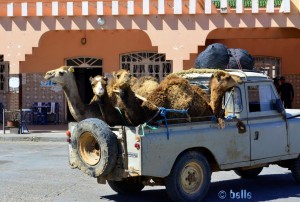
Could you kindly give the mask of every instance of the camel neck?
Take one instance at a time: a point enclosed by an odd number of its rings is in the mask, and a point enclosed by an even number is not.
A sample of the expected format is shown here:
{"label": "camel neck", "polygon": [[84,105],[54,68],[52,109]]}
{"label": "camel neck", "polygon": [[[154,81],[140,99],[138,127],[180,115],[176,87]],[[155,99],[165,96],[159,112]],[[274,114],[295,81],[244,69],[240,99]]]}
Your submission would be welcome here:
{"label": "camel neck", "polygon": [[[220,116],[222,116],[221,112],[222,110],[222,100],[225,93],[226,92],[219,91],[219,89],[212,89],[211,94],[211,99],[210,103],[212,110],[214,114],[215,115],[219,117]],[[217,94],[216,92],[218,92],[218,93],[222,92],[221,94]]]}
{"label": "camel neck", "polygon": [[104,121],[108,124],[112,126],[115,125],[120,125],[124,124],[124,121],[119,113],[115,108],[113,105],[111,100],[107,92],[105,92],[105,93],[99,100],[99,105]]}
{"label": "camel neck", "polygon": [[[84,115],[86,110],[84,105],[80,97],[75,78],[74,78],[69,81],[68,85],[63,87],[63,88],[67,101],[70,112],[76,121],[79,121],[84,119]],[[69,86],[72,86],[72,88],[69,88]]]}

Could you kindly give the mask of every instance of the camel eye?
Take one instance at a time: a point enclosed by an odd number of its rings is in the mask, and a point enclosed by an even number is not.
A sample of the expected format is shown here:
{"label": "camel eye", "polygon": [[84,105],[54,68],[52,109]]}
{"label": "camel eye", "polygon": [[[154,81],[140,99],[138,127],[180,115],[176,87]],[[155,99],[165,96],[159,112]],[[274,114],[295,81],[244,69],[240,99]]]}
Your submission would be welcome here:
{"label": "camel eye", "polygon": [[61,77],[64,73],[65,72],[59,72],[59,74]]}
{"label": "camel eye", "polygon": [[117,79],[121,78],[120,77],[120,75],[117,75]]}

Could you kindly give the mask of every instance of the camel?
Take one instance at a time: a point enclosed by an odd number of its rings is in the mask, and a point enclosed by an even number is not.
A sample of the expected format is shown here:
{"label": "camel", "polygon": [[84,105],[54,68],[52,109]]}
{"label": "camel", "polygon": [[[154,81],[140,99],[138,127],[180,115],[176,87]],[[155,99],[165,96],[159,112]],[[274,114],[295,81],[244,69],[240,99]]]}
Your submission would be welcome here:
{"label": "camel", "polygon": [[[163,107],[168,109],[187,110],[189,117],[204,117],[211,116],[212,112],[210,107],[208,103],[208,98],[205,92],[199,87],[195,85],[190,85],[187,79],[179,77],[175,75],[170,75],[165,78],[155,90],[147,97],[147,101],[143,102],[142,106],[152,110],[153,111],[157,107]],[[168,115],[168,118],[186,117],[186,115],[182,114],[173,113]]]}
{"label": "camel", "polygon": [[149,76],[138,78],[132,77],[127,70],[120,70],[112,75],[114,80],[113,90],[116,94],[118,99],[115,106],[116,107],[120,108],[126,119],[130,124],[136,126],[147,121],[149,118],[149,113],[145,113],[145,109],[142,108],[141,105],[143,101],[140,97],[145,97],[149,95],[158,85],[157,79],[153,77]]}
{"label": "camel", "polygon": [[[196,117],[209,115],[213,115],[208,104],[208,98],[200,87],[190,85],[187,80],[176,76],[167,76],[158,86],[157,84],[153,86],[149,85],[146,88],[151,90],[143,94],[144,98],[137,99],[141,97],[136,93],[141,89],[136,86],[138,82],[135,77],[134,80],[127,71],[121,70],[115,74],[115,81],[114,90],[119,92],[120,98],[125,107],[123,110],[127,114],[128,118],[134,121],[134,125],[138,125],[147,121],[157,113],[159,107],[163,107],[169,109],[188,110],[188,114],[182,114],[172,113],[167,115],[168,118],[183,117],[188,118],[188,115]],[[143,78],[141,80],[150,80],[152,79]]]}
{"label": "camel", "polygon": [[75,68],[67,66],[62,66],[62,67],[49,71],[46,73],[44,78],[51,81],[61,85],[67,100],[68,105],[70,112],[74,119],[78,122],[84,119],[89,118],[101,118],[101,113],[99,109],[98,102],[97,104],[96,99],[95,95],[92,100],[91,100],[89,104],[84,104],[81,99],[78,90],[75,78],[73,73]]}
{"label": "camel", "polygon": [[224,110],[222,108],[223,103],[222,100],[226,92],[233,88],[233,87],[239,85],[237,84],[241,82],[241,80],[238,76],[232,75],[225,71],[220,70],[216,70],[212,75],[209,83],[211,95],[210,96],[210,105],[214,114],[217,118],[223,118],[224,114]]}
{"label": "camel", "polygon": [[227,91],[241,82],[241,80],[238,76],[232,75],[231,75],[227,72],[222,70],[212,69],[198,69],[190,68],[192,69],[182,71],[180,72],[173,73],[170,75],[175,75],[179,76],[183,78],[188,78],[201,77],[202,74],[210,74],[212,75],[210,79],[209,85],[210,93],[210,101],[209,103],[215,116],[219,117],[223,117],[222,112],[223,114],[222,105],[222,100],[225,93]]}
{"label": "camel", "polygon": [[[177,76],[173,74],[166,77],[159,85],[159,86],[148,95],[141,105],[144,110],[144,115],[135,114],[134,111],[142,111],[139,106],[140,101],[136,101],[136,95],[127,94],[127,100],[130,100],[134,98],[135,103],[133,107],[129,106],[131,102],[126,104],[127,110],[132,112],[137,118],[142,116],[147,117],[151,117],[158,108],[161,107],[172,109],[187,109],[190,117],[206,117],[214,115],[218,118],[219,125],[223,128],[224,126],[222,103],[222,99],[226,91],[235,86],[240,82],[240,78],[232,75],[224,71],[218,70],[214,70],[210,82],[211,97],[210,102],[204,90],[195,85],[190,85],[186,79]],[[122,88],[122,86],[130,86],[130,80],[125,78],[122,72],[119,73],[116,84],[120,83],[121,84],[115,88]],[[185,117],[182,114],[169,114],[167,118],[172,118]],[[126,100],[123,101],[126,103]]]}
{"label": "camel", "polygon": [[90,80],[92,87],[94,93],[97,97],[96,101],[98,102],[102,116],[103,120],[109,125],[111,126],[120,125],[126,125],[126,122],[120,113],[114,106],[115,104],[116,106],[116,97],[112,90],[113,81],[112,79],[108,85],[108,81],[107,77],[99,76],[99,75],[94,77],[94,78],[90,77]]}

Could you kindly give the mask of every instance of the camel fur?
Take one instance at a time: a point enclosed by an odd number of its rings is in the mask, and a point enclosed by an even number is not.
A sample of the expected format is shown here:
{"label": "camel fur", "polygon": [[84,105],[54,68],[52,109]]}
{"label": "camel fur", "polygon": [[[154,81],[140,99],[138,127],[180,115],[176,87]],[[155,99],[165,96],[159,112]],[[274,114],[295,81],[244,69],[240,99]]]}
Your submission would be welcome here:
{"label": "camel fur", "polygon": [[[144,102],[142,106],[153,110],[157,107],[163,107],[168,109],[187,110],[190,117],[196,117],[211,116],[212,112],[210,107],[208,103],[208,98],[205,92],[199,87],[195,85],[190,85],[187,79],[179,77],[175,75],[170,75],[165,78],[155,90],[147,97],[147,101]],[[168,118],[186,117],[186,115],[174,113],[168,115]]]}
{"label": "camel fur", "polygon": [[141,107],[143,101],[137,97],[141,97],[139,96],[145,97],[149,95],[158,85],[158,83],[156,79],[152,77],[148,76],[143,77],[139,78],[132,77],[127,70],[120,70],[113,74],[114,84],[113,89],[116,94],[118,98],[115,107],[118,107],[122,112],[126,118],[127,121],[132,125],[136,126],[147,121],[149,118],[149,114],[144,111],[146,110]]}
{"label": "camel fur", "polygon": [[112,90],[113,80],[110,80],[110,82],[108,85],[108,81],[107,77],[97,75],[99,76],[91,77],[90,76],[90,80],[92,87],[93,91],[97,98],[96,101],[98,102],[100,110],[101,111],[103,120],[109,125],[112,126],[118,125],[122,125],[126,124],[125,121],[120,113],[114,106],[116,103],[116,97]]}
{"label": "camel fur", "polygon": [[61,85],[67,100],[68,105],[70,112],[74,119],[78,122],[84,119],[89,118],[101,118],[101,113],[95,97],[91,100],[89,104],[84,104],[81,99],[79,93],[76,82],[74,74],[74,68],[69,66],[62,66],[62,67],[49,71],[46,73],[44,78],[51,81]]}
{"label": "camel fur", "polygon": [[237,84],[241,82],[241,80],[238,76],[232,75],[225,71],[220,70],[216,70],[212,75],[209,83],[211,95],[210,96],[210,105],[212,109],[214,115],[219,119],[219,123],[223,121],[220,120],[224,118],[223,102],[222,100],[226,92],[233,88],[233,87],[239,85]]}

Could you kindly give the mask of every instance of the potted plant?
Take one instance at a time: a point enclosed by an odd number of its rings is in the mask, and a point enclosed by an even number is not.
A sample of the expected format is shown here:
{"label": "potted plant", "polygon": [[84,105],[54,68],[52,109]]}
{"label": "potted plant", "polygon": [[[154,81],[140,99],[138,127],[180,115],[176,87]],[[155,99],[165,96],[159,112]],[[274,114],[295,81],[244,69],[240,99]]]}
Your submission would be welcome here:
{"label": "potted plant", "polygon": [[19,127],[19,123],[18,114],[17,112],[10,112],[7,120],[7,127]]}

